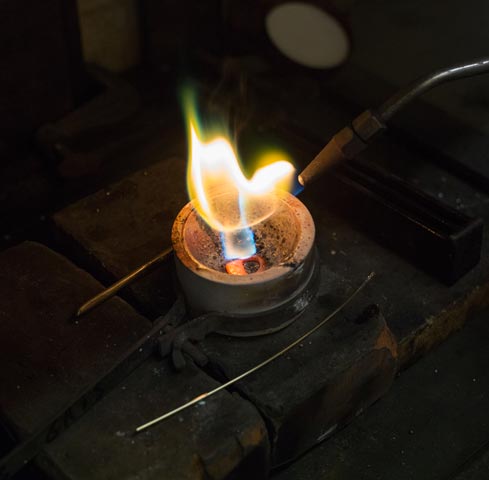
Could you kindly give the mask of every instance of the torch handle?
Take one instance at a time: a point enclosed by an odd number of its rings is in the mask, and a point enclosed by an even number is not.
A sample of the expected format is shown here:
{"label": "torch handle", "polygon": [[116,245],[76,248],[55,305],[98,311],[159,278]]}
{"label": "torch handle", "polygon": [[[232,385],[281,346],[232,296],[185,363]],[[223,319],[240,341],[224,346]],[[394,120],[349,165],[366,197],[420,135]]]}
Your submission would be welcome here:
{"label": "torch handle", "polygon": [[332,166],[345,158],[350,158],[356,155],[366,147],[366,143],[361,140],[350,127],[346,127],[335,135],[298,176],[299,183],[304,187],[323,174],[328,169]]}

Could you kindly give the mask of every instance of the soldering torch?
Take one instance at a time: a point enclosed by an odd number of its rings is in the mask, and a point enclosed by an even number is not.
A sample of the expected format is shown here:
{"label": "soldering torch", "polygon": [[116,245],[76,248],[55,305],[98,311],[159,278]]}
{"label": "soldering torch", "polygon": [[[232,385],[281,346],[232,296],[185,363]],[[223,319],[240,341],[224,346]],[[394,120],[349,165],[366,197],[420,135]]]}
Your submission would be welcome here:
{"label": "soldering torch", "polygon": [[333,165],[343,160],[353,158],[361,152],[386,129],[388,121],[402,108],[416,98],[435,87],[444,83],[489,72],[489,57],[469,63],[456,65],[427,75],[415,81],[391,97],[376,110],[368,109],[355,118],[352,123],[336,133],[326,145],[298,176],[298,181],[302,188],[316,180]]}
{"label": "soldering torch", "polygon": [[[469,63],[456,65],[449,68],[440,70],[423,77],[409,85],[390,98],[376,110],[366,110],[354,119],[352,123],[336,133],[326,145],[297,177],[297,185],[294,189],[296,194],[316,180],[332,166],[340,161],[353,158],[361,152],[378,136],[386,129],[387,122],[391,119],[393,115],[414,99],[437,86],[458,79],[475,76],[489,72],[489,57]],[[119,290],[145,275],[151,270],[164,262],[173,250],[169,248],[124,277],[86,302],[81,306],[76,315],[79,316],[91,310],[116,294]]]}

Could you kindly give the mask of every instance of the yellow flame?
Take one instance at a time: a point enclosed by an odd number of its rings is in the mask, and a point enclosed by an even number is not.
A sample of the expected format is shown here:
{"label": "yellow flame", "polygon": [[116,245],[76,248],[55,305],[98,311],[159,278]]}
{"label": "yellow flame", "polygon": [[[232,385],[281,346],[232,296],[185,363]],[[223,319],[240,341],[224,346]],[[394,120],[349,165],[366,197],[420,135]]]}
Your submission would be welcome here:
{"label": "yellow flame", "polygon": [[258,160],[259,167],[251,178],[247,178],[243,172],[234,148],[228,138],[222,133],[224,129],[217,133],[214,128],[211,136],[209,129],[205,134],[199,129],[200,125],[195,109],[195,102],[191,91],[187,90],[183,94],[184,108],[188,123],[189,151],[189,159],[187,171],[187,185],[190,198],[199,214],[211,228],[220,232],[226,258],[245,258],[255,253],[253,232],[248,228],[262,221],[272,214],[276,207],[277,195],[269,195],[284,190],[289,191],[292,185],[294,176],[294,168],[285,155],[277,151],[269,152]]}
{"label": "yellow flame", "polygon": [[223,232],[235,230],[251,226],[263,220],[273,212],[274,204],[266,196],[278,189],[289,189],[292,179],[294,168],[291,163],[285,160],[278,160],[259,169],[255,172],[251,179],[247,179],[242,170],[234,150],[228,139],[222,136],[217,137],[207,142],[203,141],[198,134],[195,124],[190,121],[190,156],[187,174],[187,183],[190,196],[198,212],[202,217],[213,229]]}

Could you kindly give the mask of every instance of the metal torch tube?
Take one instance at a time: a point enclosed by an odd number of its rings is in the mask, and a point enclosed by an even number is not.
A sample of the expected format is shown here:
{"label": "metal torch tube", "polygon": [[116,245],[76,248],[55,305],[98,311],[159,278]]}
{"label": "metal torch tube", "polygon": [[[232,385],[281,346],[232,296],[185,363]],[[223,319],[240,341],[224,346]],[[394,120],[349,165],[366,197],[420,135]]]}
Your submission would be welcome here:
{"label": "metal torch tube", "polygon": [[394,114],[414,99],[435,87],[448,82],[464,78],[480,75],[489,72],[489,58],[485,58],[466,64],[460,64],[436,71],[417,80],[403,89],[383,103],[377,111],[377,114],[381,121],[385,122],[391,119]]}

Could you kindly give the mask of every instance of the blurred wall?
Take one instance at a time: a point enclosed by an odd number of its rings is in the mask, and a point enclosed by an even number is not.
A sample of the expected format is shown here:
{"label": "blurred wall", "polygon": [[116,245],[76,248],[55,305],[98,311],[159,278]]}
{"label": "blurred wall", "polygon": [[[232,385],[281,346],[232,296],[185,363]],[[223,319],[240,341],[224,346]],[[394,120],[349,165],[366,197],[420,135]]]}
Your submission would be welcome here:
{"label": "blurred wall", "polygon": [[141,53],[141,36],[139,6],[139,0],[77,0],[82,40],[83,54],[86,62],[96,64],[114,72],[121,72],[140,63]]}
{"label": "blurred wall", "polygon": [[42,124],[55,120],[74,108],[85,92],[85,80],[79,36],[78,23],[75,0],[0,0],[0,113],[0,144],[2,139],[22,137],[30,134]]}

